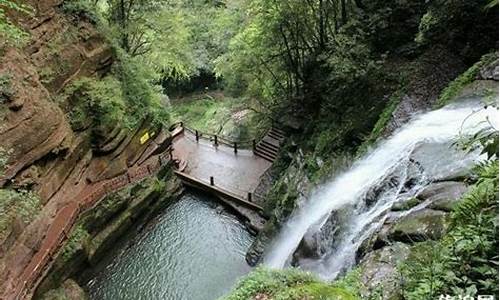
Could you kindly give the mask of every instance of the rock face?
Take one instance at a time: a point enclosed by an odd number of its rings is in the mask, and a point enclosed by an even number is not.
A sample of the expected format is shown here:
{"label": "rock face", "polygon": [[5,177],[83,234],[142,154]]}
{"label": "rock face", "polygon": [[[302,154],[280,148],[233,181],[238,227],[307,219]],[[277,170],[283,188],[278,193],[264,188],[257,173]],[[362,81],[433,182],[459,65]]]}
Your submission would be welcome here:
{"label": "rock face", "polygon": [[0,292],[12,285],[37,250],[57,212],[76,197],[89,182],[99,181],[123,173],[127,167],[138,161],[149,145],[139,143],[139,137],[151,129],[147,123],[132,131],[124,131],[119,128],[106,133],[102,139],[107,143],[93,145],[89,131],[84,129],[73,130],[68,117],[70,107],[58,100],[66,86],[83,77],[99,78],[107,74],[114,61],[112,48],[90,20],[83,16],[70,16],[62,13],[63,0],[23,1],[34,8],[34,16],[13,16],[16,22],[30,34],[30,39],[24,49],[6,48],[0,57],[0,82],[7,82],[0,87],[0,131],[1,149],[10,150],[6,168],[0,179],[0,187],[31,189],[39,194],[43,207],[36,218],[30,224],[16,225],[9,231],[15,233],[0,244]]}
{"label": "rock face", "polygon": [[262,255],[278,231],[280,226],[293,211],[297,205],[306,199],[312,189],[312,185],[306,174],[304,161],[300,155],[293,159],[293,161],[276,184],[275,190],[271,192],[273,195],[271,200],[275,213],[266,224],[253,243],[247,253],[246,258],[247,262],[253,266],[260,262]]}
{"label": "rock face", "polygon": [[480,70],[479,75],[479,79],[486,80],[492,80],[499,81],[499,63],[498,58],[497,60],[490,64],[485,66]]}
{"label": "rock face", "polygon": [[362,289],[361,294],[365,297],[372,297],[376,294],[376,299],[392,300],[401,299],[401,277],[398,270],[398,264],[407,259],[410,254],[410,247],[403,243],[396,243],[394,244],[372,252],[365,257],[360,264]]}
{"label": "rock face", "polygon": [[425,52],[416,64],[413,66],[415,71],[410,78],[410,85],[405,89],[409,92],[402,96],[400,103],[393,113],[391,119],[383,132],[383,136],[387,136],[407,122],[416,111],[421,111],[432,106],[438,98],[441,90],[447,86],[449,82],[456,78],[459,74],[465,70],[465,66],[459,58],[448,51],[439,47],[436,47]]}
{"label": "rock face", "polygon": [[446,232],[448,226],[447,221],[447,215],[445,212],[428,209],[423,209],[409,214],[396,221],[388,233],[388,239],[392,241],[398,241],[407,243],[411,243],[428,240],[429,239],[436,240],[442,237]]}
{"label": "rock face", "polygon": [[39,286],[36,292],[35,299],[41,296],[42,300],[60,290],[59,283],[65,282],[71,278],[80,279],[82,274],[88,269],[100,261],[107,251],[122,237],[124,233],[141,227],[152,215],[156,214],[159,210],[175,201],[183,191],[182,185],[175,175],[165,168],[156,178],[147,178],[136,184],[122,189],[109,195],[95,207],[84,214],[77,225],[89,233],[88,239],[79,241],[78,249],[70,255],[59,255],[56,259],[55,264]]}
{"label": "rock face", "polygon": [[438,182],[440,183],[435,183],[428,186],[417,195],[417,198],[429,201],[430,203],[429,207],[433,209],[447,211],[451,211],[453,207],[461,198],[468,190],[468,188],[466,184],[462,182]]}
{"label": "rock face", "polygon": [[58,300],[62,299],[73,300],[84,300],[88,299],[88,298],[85,292],[74,280],[68,279],[63,283],[61,287],[46,294],[40,300]]}

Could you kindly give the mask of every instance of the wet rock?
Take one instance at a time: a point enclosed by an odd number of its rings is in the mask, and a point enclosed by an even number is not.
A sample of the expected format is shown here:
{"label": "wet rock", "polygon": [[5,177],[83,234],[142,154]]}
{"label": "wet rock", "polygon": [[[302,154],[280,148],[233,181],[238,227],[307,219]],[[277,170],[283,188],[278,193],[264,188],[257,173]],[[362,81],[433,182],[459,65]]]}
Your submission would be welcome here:
{"label": "wet rock", "polygon": [[461,182],[438,182],[440,183],[435,183],[428,186],[417,195],[417,198],[430,201],[429,208],[446,211],[451,211],[456,203],[458,203],[463,195],[468,191],[468,187],[465,183]]}
{"label": "wet rock", "polygon": [[338,212],[334,211],[323,225],[319,224],[308,229],[308,230],[302,239],[293,256],[293,265],[300,265],[300,262],[305,259],[318,259],[329,249],[333,246],[333,242],[339,228],[339,223]]}
{"label": "wet rock", "polygon": [[476,159],[475,155],[469,155],[464,157],[464,153],[453,146],[451,142],[449,143],[422,143],[415,147],[409,158],[418,163],[426,179],[431,182],[440,181],[460,180],[469,177],[472,169],[476,164]]}
{"label": "wet rock", "polygon": [[395,244],[388,246],[370,253],[363,259],[360,265],[361,275],[360,279],[362,284],[361,291],[363,298],[374,297],[374,299],[385,299],[389,300],[401,299],[401,277],[397,268],[398,264],[407,259],[410,254],[410,247],[403,243],[395,243]]}
{"label": "wet rock", "polygon": [[411,243],[428,240],[436,240],[442,237],[446,232],[448,227],[447,216],[446,212],[429,209],[425,209],[413,212],[399,219],[392,225],[387,238],[392,241],[398,241],[407,243]]}
{"label": "wet rock", "polygon": [[[269,245],[273,238],[279,231],[280,227],[295,209],[298,204],[306,200],[312,190],[313,186],[307,175],[303,157],[299,151],[298,155],[294,157],[291,164],[281,177],[278,182],[276,182],[274,195],[271,195],[270,199],[266,199],[264,206],[271,206],[275,208],[271,217],[250,247],[247,253],[246,259],[250,266],[255,266],[260,260],[262,255]],[[265,213],[270,216],[270,211]]]}
{"label": "wet rock", "polygon": [[479,78],[485,80],[492,80],[499,81],[499,63],[498,59],[492,63],[485,66],[481,68],[479,74]]}
{"label": "wet rock", "polygon": [[401,201],[395,202],[391,208],[391,211],[399,212],[400,211],[406,211],[411,209],[418,205],[422,202],[421,200],[415,197],[411,197],[409,198]]}

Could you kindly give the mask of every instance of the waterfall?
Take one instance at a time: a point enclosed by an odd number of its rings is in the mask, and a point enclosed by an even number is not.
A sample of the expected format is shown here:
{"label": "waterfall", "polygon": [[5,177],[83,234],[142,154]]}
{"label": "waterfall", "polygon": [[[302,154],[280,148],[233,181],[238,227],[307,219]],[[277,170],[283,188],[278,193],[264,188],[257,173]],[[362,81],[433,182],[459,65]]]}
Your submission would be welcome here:
{"label": "waterfall", "polygon": [[[318,274],[325,279],[334,279],[340,272],[354,264],[355,254],[361,242],[384,221],[383,213],[389,210],[393,203],[397,201],[404,188],[404,183],[408,176],[408,167],[413,150],[423,144],[450,144],[455,141],[459,133],[466,135],[474,132],[487,125],[486,118],[491,122],[496,122],[497,110],[492,107],[485,109],[477,98],[476,101],[452,105],[433,111],[414,116],[411,121],[397,131],[390,137],[378,144],[374,149],[354,163],[350,169],[317,188],[305,202],[297,209],[283,226],[279,234],[264,257],[264,264],[272,268],[282,268],[289,265],[293,254],[304,236],[311,230],[317,230],[323,226],[334,211],[342,210],[342,216],[347,207],[350,212],[340,234],[336,236],[335,247],[323,253],[320,258],[299,265]],[[395,174],[398,179],[381,193],[374,204],[366,204],[366,199],[372,190],[383,185]],[[474,164],[479,154],[470,155],[460,153],[451,158],[457,165]],[[428,159],[433,163],[439,164],[440,157],[452,156],[452,150],[448,147]],[[415,194],[425,181],[425,176],[421,176],[420,181],[405,191],[409,194]]]}

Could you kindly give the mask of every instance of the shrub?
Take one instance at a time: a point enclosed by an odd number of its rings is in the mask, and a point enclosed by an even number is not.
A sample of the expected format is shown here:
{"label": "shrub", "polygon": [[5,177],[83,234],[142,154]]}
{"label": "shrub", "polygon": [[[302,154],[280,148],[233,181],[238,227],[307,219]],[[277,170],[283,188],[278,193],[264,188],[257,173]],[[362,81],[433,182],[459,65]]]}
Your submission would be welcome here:
{"label": "shrub", "polygon": [[278,270],[270,270],[263,268],[258,268],[240,282],[233,293],[225,298],[225,300],[243,300],[256,299],[257,294],[266,299],[282,300],[317,299],[337,299],[342,300],[357,299],[347,289],[319,281],[316,277],[309,273],[304,272],[297,269]]}
{"label": "shrub", "polygon": [[413,247],[412,255],[402,266],[402,272],[405,279],[404,293],[406,299],[434,299],[443,294],[469,296],[498,294],[498,221],[498,179],[498,158],[481,165],[477,171],[478,181],[455,208],[452,214],[452,226],[450,232],[440,241],[436,241],[421,243]]}
{"label": "shrub", "polygon": [[69,85],[65,92],[70,98],[70,103],[72,106],[70,113],[70,121],[74,129],[85,127],[84,123],[91,119],[94,128],[112,128],[118,124],[123,124],[127,127],[131,127],[134,123],[128,117],[126,113],[126,106],[124,102],[120,82],[112,76],[108,76],[99,81],[92,78],[81,78]]}
{"label": "shrub", "polygon": [[23,191],[18,191],[7,189],[0,189],[0,240],[3,240],[5,234],[7,234],[10,227],[16,219],[25,224],[29,224],[37,215],[41,207],[40,198],[34,193],[22,190]]}
{"label": "shrub", "polygon": [[8,18],[6,14],[6,10],[11,10],[16,12],[25,14],[30,15],[32,14],[32,8],[25,4],[19,4],[13,1],[9,0],[0,0],[0,50],[7,46],[16,46],[21,47],[27,40],[30,35],[21,28],[15,24]]}
{"label": "shrub", "polygon": [[65,244],[61,254],[64,260],[67,260],[71,258],[78,250],[82,248],[83,243],[87,241],[90,236],[88,232],[84,229],[82,225],[77,225],[73,230],[70,237],[66,244]]}

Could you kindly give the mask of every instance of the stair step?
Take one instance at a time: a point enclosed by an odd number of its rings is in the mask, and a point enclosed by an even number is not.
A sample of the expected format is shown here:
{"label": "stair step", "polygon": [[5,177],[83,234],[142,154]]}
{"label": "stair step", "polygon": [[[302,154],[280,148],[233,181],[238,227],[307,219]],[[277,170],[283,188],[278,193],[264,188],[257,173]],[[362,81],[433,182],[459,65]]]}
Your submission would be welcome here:
{"label": "stair step", "polygon": [[276,143],[271,143],[269,140],[270,139],[263,139],[259,144],[267,146],[269,148],[273,149],[277,151],[280,149],[279,144],[277,144],[275,140],[274,142]]}
{"label": "stair step", "polygon": [[260,146],[258,146],[257,149],[258,150],[264,153],[266,153],[274,158],[277,157],[278,152],[274,150]]}
{"label": "stair step", "polygon": [[283,130],[273,127],[272,126],[271,131],[280,135],[284,137],[285,136],[285,132]]}
{"label": "stair step", "polygon": [[284,140],[284,137],[272,132],[268,132],[267,135],[269,137],[271,137],[275,139],[280,141],[280,142]]}
{"label": "stair step", "polygon": [[280,145],[280,141],[271,137],[267,136],[265,136],[261,141],[260,143],[266,143],[270,145],[272,147],[279,149]]}
{"label": "stair step", "polygon": [[267,155],[268,154],[263,153],[258,150],[256,150],[255,149],[254,154],[270,162],[274,162],[274,159],[276,159],[272,157]]}

